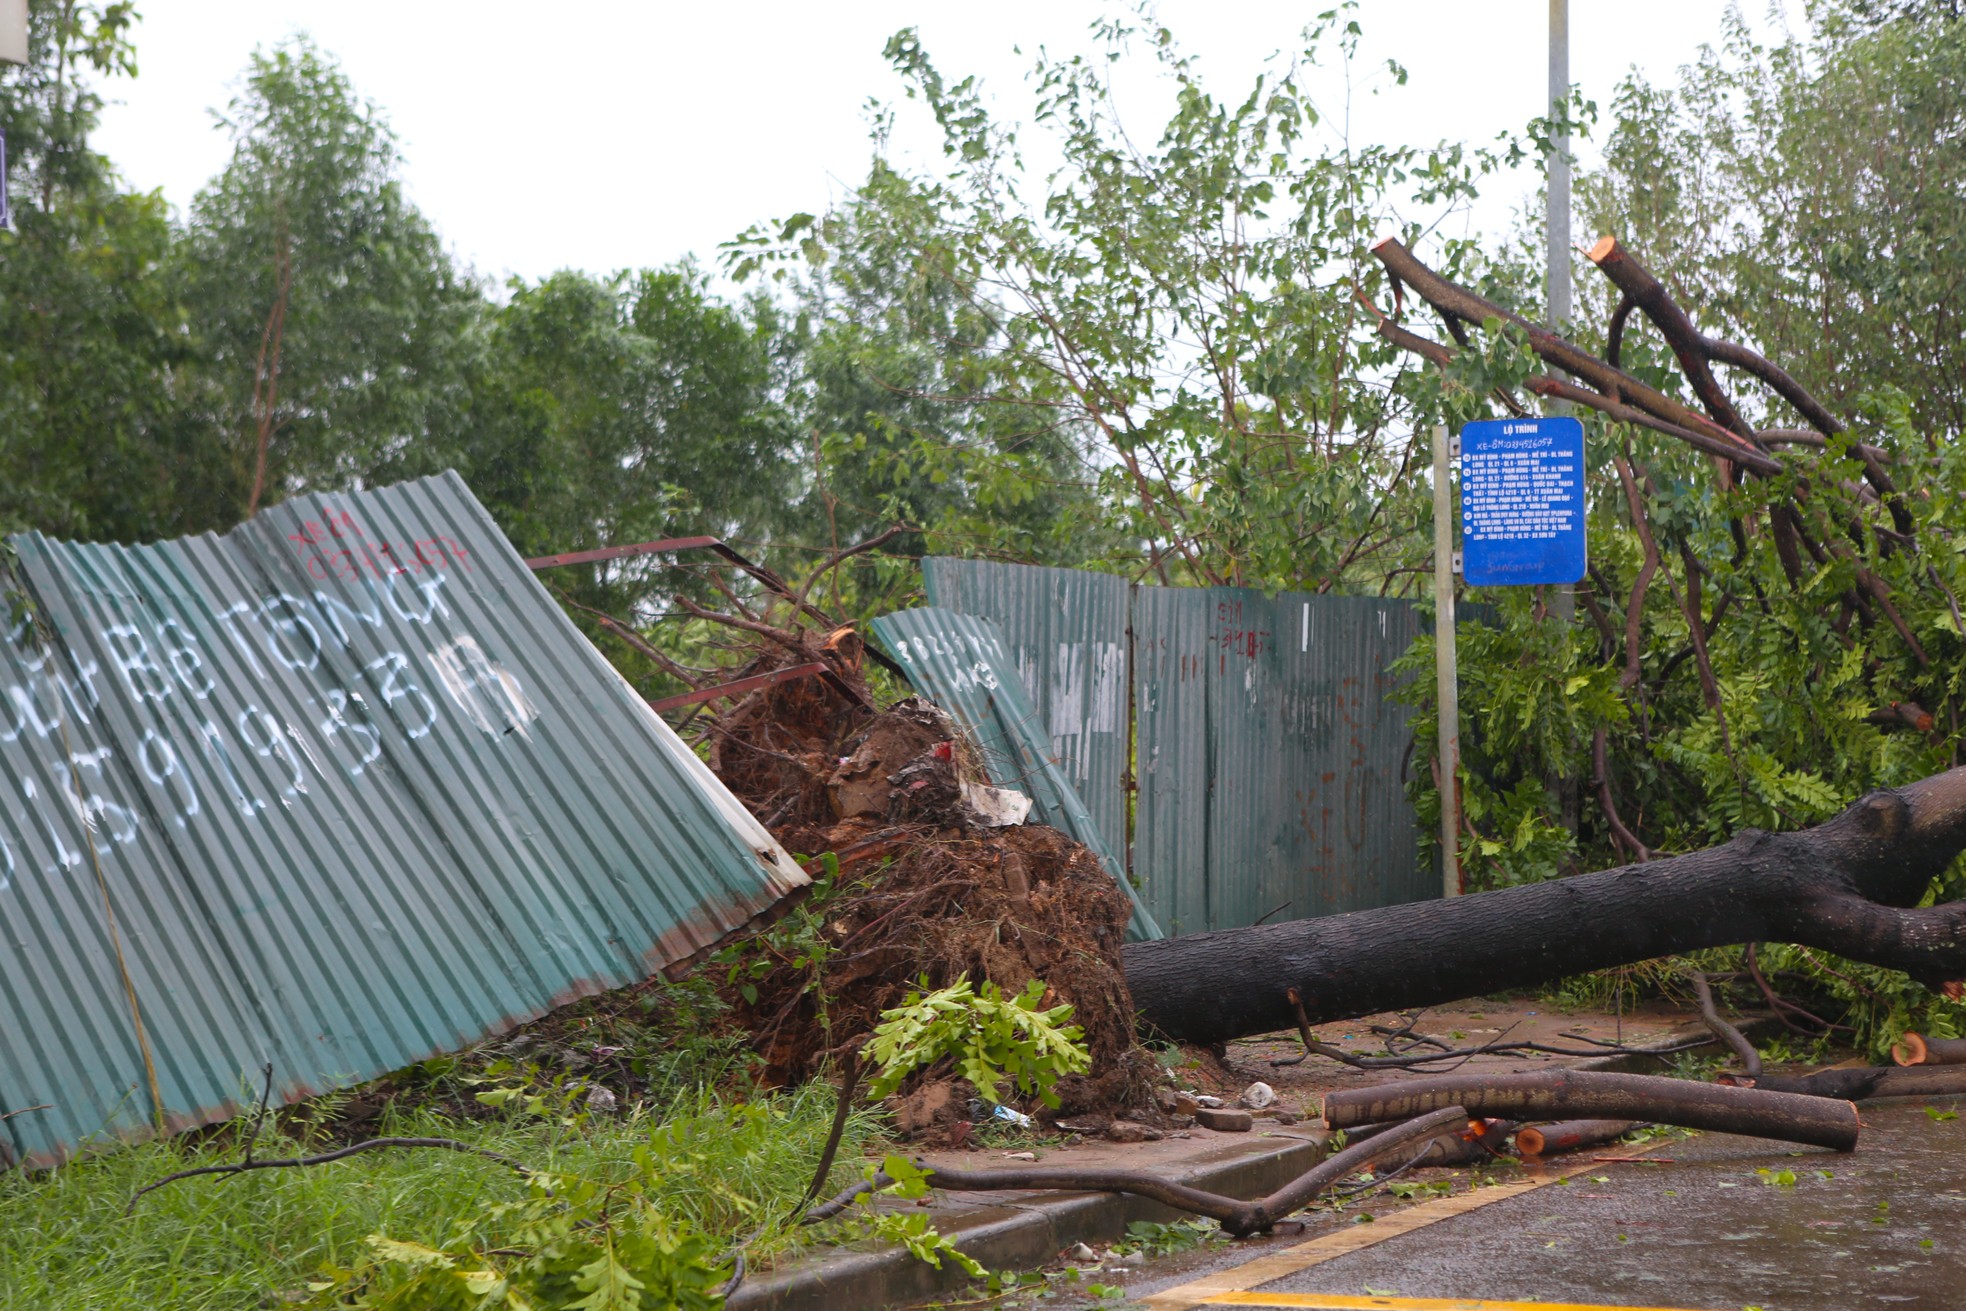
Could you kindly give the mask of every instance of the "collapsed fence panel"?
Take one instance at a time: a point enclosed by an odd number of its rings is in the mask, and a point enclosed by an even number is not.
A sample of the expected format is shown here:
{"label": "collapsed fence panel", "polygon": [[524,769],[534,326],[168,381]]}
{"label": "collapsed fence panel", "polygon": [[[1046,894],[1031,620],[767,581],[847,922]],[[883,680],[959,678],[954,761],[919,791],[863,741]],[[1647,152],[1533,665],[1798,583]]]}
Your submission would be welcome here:
{"label": "collapsed fence panel", "polygon": [[1431,896],[1438,880],[1420,861],[1417,822],[1404,790],[1412,745],[1409,709],[1393,701],[1390,667],[1422,630],[1419,609],[1405,600],[1290,594],[1271,598],[1249,589],[1128,587],[1117,576],[932,557],[923,565],[932,600],[998,621],[1033,699],[1063,702],[1090,689],[1078,651],[1127,633],[1126,685],[1113,699],[1125,710],[1110,740],[1061,733],[1071,717],[1040,714],[1060,763],[1070,760],[1090,798],[1118,795],[1121,821],[1127,777],[1137,778],[1130,828],[1110,837],[1158,923],[1169,933],[1189,933],[1387,905]]}
{"label": "collapsed fence panel", "polygon": [[276,1096],[287,1100],[363,1080],[502,1031],[578,996],[630,983],[711,947],[809,880],[567,620],[454,474],[383,490],[287,501],[230,533],[136,547],[75,545],[28,534],[9,539],[17,562],[0,578],[16,613],[0,648],[0,1115],[45,1106],[0,1122],[0,1163],[53,1164],[90,1139],[193,1126],[229,1116],[271,1063]]}
{"label": "collapsed fence panel", "polygon": [[1075,788],[1112,851],[1124,858],[1128,846],[1126,781],[1129,769],[1127,634],[1130,590],[1124,578],[1089,571],[931,557],[922,561],[928,604],[996,622],[1052,748],[1052,756]]}
{"label": "collapsed fence panel", "polygon": [[956,719],[975,739],[993,785],[1017,790],[1033,798],[1032,819],[1065,832],[1091,850],[1125,891],[1134,908],[1127,935],[1133,940],[1161,938],[1163,933],[1067,775],[1051,755],[1049,737],[996,623],[932,606],[879,616],[871,625],[876,638],[898,664],[912,685]]}

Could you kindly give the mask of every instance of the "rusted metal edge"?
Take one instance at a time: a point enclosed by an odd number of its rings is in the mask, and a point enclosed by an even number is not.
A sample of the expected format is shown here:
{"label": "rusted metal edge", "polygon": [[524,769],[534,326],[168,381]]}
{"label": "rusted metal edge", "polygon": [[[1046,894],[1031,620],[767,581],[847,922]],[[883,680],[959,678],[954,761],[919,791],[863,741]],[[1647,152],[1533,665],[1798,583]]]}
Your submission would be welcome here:
{"label": "rusted metal edge", "polygon": [[681,708],[728,696],[733,696],[801,678],[817,676],[856,705],[866,706],[866,700],[823,662],[809,662],[686,693],[648,701],[651,708],[658,711]]}

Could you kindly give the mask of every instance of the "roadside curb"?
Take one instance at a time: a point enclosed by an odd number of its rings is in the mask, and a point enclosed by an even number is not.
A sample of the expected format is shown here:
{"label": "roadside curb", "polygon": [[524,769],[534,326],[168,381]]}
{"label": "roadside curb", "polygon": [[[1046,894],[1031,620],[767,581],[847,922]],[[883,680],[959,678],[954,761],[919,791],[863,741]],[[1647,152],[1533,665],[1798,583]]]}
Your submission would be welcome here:
{"label": "roadside curb", "polygon": [[[1099,1193],[1027,1194],[1005,1203],[1000,1195],[948,1193],[957,1206],[937,1219],[937,1227],[967,1254],[990,1269],[1031,1269],[1046,1264],[1075,1243],[1096,1243],[1121,1238],[1131,1222],[1180,1220],[1186,1214],[1131,1195]],[[870,1311],[928,1299],[968,1283],[970,1278],[951,1265],[939,1270],[895,1246],[866,1251],[821,1246],[782,1268],[747,1280],[727,1303],[728,1311]],[[1308,1128],[1299,1136],[1227,1136],[1211,1157],[1169,1168],[1169,1179],[1230,1196],[1253,1197],[1268,1193],[1314,1166],[1325,1154],[1325,1134]],[[1574,1069],[1626,1072],[1653,1068],[1658,1058],[1631,1053],[1566,1062]],[[1669,1034],[1667,1042],[1710,1036],[1703,1025],[1691,1025]]]}
{"label": "roadside curb", "polygon": [[[1072,1244],[1108,1241],[1124,1236],[1128,1224],[1143,1220],[1168,1222],[1186,1214],[1145,1199],[1123,1194],[1069,1193],[978,1206],[937,1225],[961,1250],[991,1269],[1031,1269],[1049,1262]],[[727,1303],[728,1311],[837,1311],[841,1308],[883,1308],[928,1298],[968,1282],[968,1277],[953,1266],[938,1270],[897,1247],[870,1251],[821,1249],[781,1269],[745,1282]],[[1265,1136],[1226,1141],[1214,1156],[1168,1170],[1168,1179],[1230,1196],[1261,1196],[1313,1167],[1326,1154],[1323,1132],[1307,1131],[1300,1137]],[[968,1200],[980,1194],[951,1194]]]}

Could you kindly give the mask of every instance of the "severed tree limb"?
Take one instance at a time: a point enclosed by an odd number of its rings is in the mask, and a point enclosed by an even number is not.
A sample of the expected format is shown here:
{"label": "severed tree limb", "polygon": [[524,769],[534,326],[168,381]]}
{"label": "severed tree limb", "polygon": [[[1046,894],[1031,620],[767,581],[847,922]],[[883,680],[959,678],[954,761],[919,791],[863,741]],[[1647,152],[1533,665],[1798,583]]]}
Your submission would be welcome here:
{"label": "severed tree limb", "polygon": [[1636,377],[1610,365],[1561,336],[1437,275],[1395,238],[1386,237],[1371,248],[1377,259],[1437,309],[1476,325],[1492,317],[1513,324],[1524,332],[1539,357],[1590,384],[1604,395],[1617,398],[1651,416],[1683,428],[1713,436],[1731,448],[1728,458],[1738,458],[1736,453],[1757,453],[1752,443]]}
{"label": "severed tree limb", "polygon": [[1628,1120],[1588,1119],[1521,1127],[1516,1134],[1516,1148],[1524,1157],[1541,1157],[1616,1142],[1641,1122]]}
{"label": "severed tree limb", "polygon": [[476,1155],[499,1163],[523,1175],[531,1175],[531,1168],[513,1158],[451,1138],[439,1137],[383,1137],[366,1140],[334,1151],[304,1157],[271,1159],[250,1159],[224,1164],[198,1167],[172,1173],[140,1188],[133,1194],[126,1208],[126,1215],[133,1213],[137,1203],[143,1196],[183,1179],[209,1175],[232,1175],[255,1170],[305,1168],[331,1163],[374,1150],[427,1148]]}
{"label": "severed tree limb", "polygon": [[1855,1150],[1860,1127],[1855,1107],[1846,1101],[1652,1076],[1557,1069],[1545,1073],[1456,1075],[1327,1093],[1322,1116],[1329,1127],[1340,1128],[1421,1114],[1443,1104],[1464,1105],[1469,1114],[1503,1116],[1520,1120],[1575,1118],[1646,1120],[1683,1127],[1777,1139],[1846,1151]]}
{"label": "severed tree limb", "polygon": [[[1468,1127],[1468,1115],[1458,1107],[1446,1105],[1336,1153],[1270,1195],[1247,1202],[1184,1185],[1144,1171],[1058,1167],[969,1171],[946,1169],[915,1160],[931,1187],[959,1191],[991,1191],[1045,1189],[1114,1192],[1144,1197],[1179,1210],[1217,1219],[1228,1233],[1239,1236],[1262,1231],[1309,1204],[1338,1181],[1402,1147]],[[894,1183],[883,1171],[807,1212],[802,1223],[817,1223],[840,1214],[862,1196]]]}
{"label": "severed tree limb", "polygon": [[1892,1049],[1893,1060],[1900,1066],[1939,1065],[1955,1065],[1966,1064],[1966,1038],[1929,1038],[1908,1030]]}
{"label": "severed tree limb", "polygon": [[1719,1015],[1707,977],[1703,972],[1693,971],[1689,975],[1703,1020],[1714,1036],[1728,1046],[1741,1061],[1751,1087],[1762,1073],[1762,1061],[1759,1052],[1739,1029]]}
{"label": "severed tree limb", "polygon": [[[1641,308],[1665,337],[1683,373],[1715,420],[1759,445],[1767,445],[1764,437],[1749,428],[1714,377],[1709,363],[1717,361],[1739,367],[1772,387],[1826,438],[1836,436],[1845,427],[1788,373],[1749,348],[1701,334],[1655,276],[1611,235],[1605,235],[1586,255],[1619,288],[1625,298]],[[1869,482],[1891,511],[1898,533],[1910,536],[1915,525],[1896,488],[1878,461],[1858,447]]]}
{"label": "severed tree limb", "polygon": [[1758,439],[1712,374],[1706,341],[1657,278],[1621,248],[1614,237],[1605,236],[1588,253],[1588,258],[1620,288],[1624,299],[1639,307],[1660,331],[1679,364],[1681,371],[1715,422],[1758,445]]}

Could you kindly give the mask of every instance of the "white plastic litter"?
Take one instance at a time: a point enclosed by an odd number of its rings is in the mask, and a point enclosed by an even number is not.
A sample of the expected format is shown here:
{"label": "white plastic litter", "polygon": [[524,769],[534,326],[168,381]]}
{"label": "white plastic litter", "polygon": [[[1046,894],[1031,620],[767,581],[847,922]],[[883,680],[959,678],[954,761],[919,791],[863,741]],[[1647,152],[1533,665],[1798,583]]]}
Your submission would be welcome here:
{"label": "white plastic litter", "polygon": [[1258,1081],[1253,1083],[1241,1094],[1240,1103],[1247,1108],[1259,1110],[1264,1109],[1275,1103],[1276,1094],[1272,1087],[1264,1082]]}

